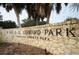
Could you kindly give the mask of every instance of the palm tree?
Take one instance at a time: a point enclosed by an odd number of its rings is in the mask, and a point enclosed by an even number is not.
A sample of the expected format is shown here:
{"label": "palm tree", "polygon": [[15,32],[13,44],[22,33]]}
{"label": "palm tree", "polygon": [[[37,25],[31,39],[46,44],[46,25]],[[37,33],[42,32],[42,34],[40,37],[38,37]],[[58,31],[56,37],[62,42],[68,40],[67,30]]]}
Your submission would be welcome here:
{"label": "palm tree", "polygon": [[25,6],[24,4],[16,3],[1,3],[0,5],[2,5],[6,10],[8,13],[11,9],[12,11],[12,7],[14,10],[17,18],[18,26],[19,27],[21,27],[19,13],[20,15]]}
{"label": "palm tree", "polygon": [[36,22],[36,24],[37,26],[40,19],[43,21],[43,20],[46,16],[47,20],[48,18],[47,23],[49,23],[49,19],[52,8],[52,4],[48,3],[38,3],[40,4],[36,3],[30,3],[32,4],[27,4],[26,10],[27,10],[29,18],[31,19],[31,16]]}
{"label": "palm tree", "polygon": [[[22,10],[25,8],[27,10],[28,16],[31,20],[32,17],[35,21],[36,23],[37,26],[40,19],[43,21],[43,20],[46,16],[47,20],[47,25],[49,22],[49,20],[51,12],[53,8],[53,4],[54,5],[56,6],[56,10],[58,14],[61,9],[61,3],[0,3],[0,5],[2,5],[9,13],[10,9],[11,11],[13,7],[17,18],[18,26],[21,27],[19,14],[21,14]],[[67,3],[64,4],[67,5]]]}
{"label": "palm tree", "polygon": [[[61,9],[61,3],[38,3],[40,4],[36,3],[30,3],[32,4],[27,4],[27,8],[26,9],[28,13],[30,20],[32,16],[32,18],[36,21],[36,24],[37,26],[40,19],[43,21],[44,18],[47,18],[47,22],[46,22],[48,25],[49,21],[49,20],[52,9],[54,10],[54,6],[53,8],[54,4],[56,6],[55,9],[58,14],[59,14],[59,13]],[[65,6],[69,5],[67,4],[69,3],[65,3]]]}
{"label": "palm tree", "polygon": [[1,14],[0,16],[0,20],[3,20],[3,16]]}
{"label": "palm tree", "polygon": [[70,10],[75,11],[73,10],[79,11],[79,3],[72,3],[74,4],[70,4]]}
{"label": "palm tree", "polygon": [[13,4],[12,5],[12,6],[14,9],[17,19],[17,20],[19,27],[21,27],[20,20],[20,18],[19,13],[20,15],[25,6],[24,4],[19,4],[15,3]]}
{"label": "palm tree", "polygon": [[[59,14],[59,13],[61,9],[62,8],[61,3],[56,3],[55,6],[56,6],[55,9],[58,14]],[[64,3],[66,7],[68,4],[68,3]]]}

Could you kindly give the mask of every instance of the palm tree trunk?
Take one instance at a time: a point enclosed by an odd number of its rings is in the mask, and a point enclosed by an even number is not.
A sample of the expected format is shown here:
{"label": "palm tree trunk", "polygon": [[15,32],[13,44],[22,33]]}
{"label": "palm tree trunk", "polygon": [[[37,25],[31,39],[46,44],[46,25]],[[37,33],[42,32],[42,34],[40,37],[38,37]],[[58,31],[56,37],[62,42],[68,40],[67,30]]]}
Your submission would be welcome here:
{"label": "palm tree trunk", "polygon": [[16,14],[18,25],[18,27],[21,28],[20,19],[19,14],[17,12]]}
{"label": "palm tree trunk", "polygon": [[47,3],[45,9],[45,10],[47,21],[46,23],[49,24],[49,21],[51,13],[53,6],[53,5],[54,4],[50,3],[51,4]]}
{"label": "palm tree trunk", "polygon": [[49,24],[49,21],[50,15],[47,15],[47,22],[45,23]]}
{"label": "palm tree trunk", "polygon": [[38,18],[35,18],[35,24],[37,27],[38,23]]}
{"label": "palm tree trunk", "polygon": [[49,10],[48,9],[47,20],[47,24],[49,24],[49,21],[51,13],[51,6]]}
{"label": "palm tree trunk", "polygon": [[36,27],[38,24],[38,19],[36,19]]}
{"label": "palm tree trunk", "polygon": [[47,17],[47,22],[45,23],[49,24],[49,19]]}
{"label": "palm tree trunk", "polygon": [[21,28],[20,19],[18,9],[17,10],[16,6],[14,6],[14,10],[17,18],[18,27]]}

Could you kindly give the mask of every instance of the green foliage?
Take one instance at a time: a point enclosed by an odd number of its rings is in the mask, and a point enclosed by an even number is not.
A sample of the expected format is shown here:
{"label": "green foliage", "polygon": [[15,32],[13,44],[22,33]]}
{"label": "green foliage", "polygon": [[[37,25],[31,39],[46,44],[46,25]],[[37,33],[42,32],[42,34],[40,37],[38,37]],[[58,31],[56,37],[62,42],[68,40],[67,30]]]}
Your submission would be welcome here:
{"label": "green foliage", "polygon": [[[23,20],[24,24],[23,22],[22,27],[27,27],[32,26],[36,26],[36,24],[35,20],[31,20],[27,19],[28,20],[25,19]],[[41,22],[39,20],[38,25],[43,25],[47,23],[45,21]]]}
{"label": "green foliage", "polygon": [[74,23],[79,23],[79,19],[75,18],[68,18],[63,22],[66,22],[67,24],[67,22],[71,24]]}
{"label": "green foliage", "polygon": [[79,19],[75,18],[68,18],[64,21],[68,21],[75,20],[79,21]]}
{"label": "green foliage", "polygon": [[0,27],[4,28],[2,29],[12,28],[16,28],[16,23],[12,21],[8,20],[9,21],[0,21]]}
{"label": "green foliage", "polygon": [[0,21],[0,27],[4,26],[3,25],[3,21]]}

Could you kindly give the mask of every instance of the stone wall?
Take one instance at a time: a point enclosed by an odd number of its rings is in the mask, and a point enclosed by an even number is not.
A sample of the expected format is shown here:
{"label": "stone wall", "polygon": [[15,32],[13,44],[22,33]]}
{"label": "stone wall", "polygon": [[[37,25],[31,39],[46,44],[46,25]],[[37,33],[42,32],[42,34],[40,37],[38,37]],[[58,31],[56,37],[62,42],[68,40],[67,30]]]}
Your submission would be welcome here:
{"label": "stone wall", "polygon": [[9,42],[12,43],[10,42],[14,43],[12,42],[26,44],[30,45],[44,49],[45,49],[53,54],[79,54],[79,23],[73,23],[71,24],[62,24],[54,25],[50,24],[39,26],[29,27],[21,28],[7,29],[3,29],[2,32],[2,41],[7,42]]}
{"label": "stone wall", "polygon": [[0,27],[0,41],[1,43],[2,35],[2,29]]}

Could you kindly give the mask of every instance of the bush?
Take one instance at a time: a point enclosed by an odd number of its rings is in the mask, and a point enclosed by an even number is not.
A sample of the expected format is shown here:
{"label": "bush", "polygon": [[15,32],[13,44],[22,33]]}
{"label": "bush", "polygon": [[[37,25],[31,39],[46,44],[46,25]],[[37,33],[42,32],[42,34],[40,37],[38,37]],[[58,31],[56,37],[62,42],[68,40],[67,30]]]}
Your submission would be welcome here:
{"label": "bush", "polygon": [[[23,22],[22,27],[27,27],[32,26],[36,26],[36,22],[33,20],[27,20],[29,21],[25,20],[24,19],[24,24]],[[38,25],[43,25],[47,23],[44,21],[40,22],[39,20]]]}

